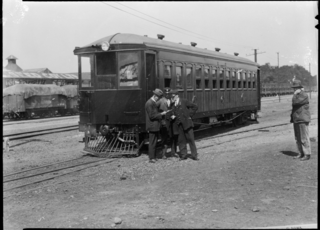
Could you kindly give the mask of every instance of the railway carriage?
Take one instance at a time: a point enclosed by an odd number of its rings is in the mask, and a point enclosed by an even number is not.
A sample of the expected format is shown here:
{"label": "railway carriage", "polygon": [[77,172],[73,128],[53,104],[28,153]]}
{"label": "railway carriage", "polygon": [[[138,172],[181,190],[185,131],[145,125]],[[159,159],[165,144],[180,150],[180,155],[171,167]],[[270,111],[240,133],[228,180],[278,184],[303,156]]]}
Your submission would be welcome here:
{"label": "railway carriage", "polygon": [[[156,88],[162,89],[166,87],[178,89],[180,97],[192,100],[200,107],[193,118],[195,125],[213,125],[232,120],[240,123],[248,117],[256,120],[258,110],[260,110],[260,77],[258,64],[242,57],[221,53],[218,48],[214,51],[198,48],[195,43],[184,45],[163,40],[163,36],[158,34],[158,39],[131,34],[122,34],[118,33],[101,39],[82,47],[76,47],[74,53],[78,58],[79,82],[79,92],[80,100],[79,107],[80,115],[79,130],[84,132],[85,151],[101,156],[116,156],[124,154],[138,154],[141,147],[148,142],[148,136],[145,127],[145,103],[152,95],[152,91]],[[82,76],[90,72],[91,81],[82,81]]]}
{"label": "railway carriage", "polygon": [[70,85],[62,87],[58,86],[54,84],[47,85],[41,84],[17,84],[12,86],[8,87],[3,90],[3,117],[7,117],[13,119],[25,119],[37,117],[43,117],[47,116],[52,117],[57,115],[76,114],[78,113],[77,85]]}

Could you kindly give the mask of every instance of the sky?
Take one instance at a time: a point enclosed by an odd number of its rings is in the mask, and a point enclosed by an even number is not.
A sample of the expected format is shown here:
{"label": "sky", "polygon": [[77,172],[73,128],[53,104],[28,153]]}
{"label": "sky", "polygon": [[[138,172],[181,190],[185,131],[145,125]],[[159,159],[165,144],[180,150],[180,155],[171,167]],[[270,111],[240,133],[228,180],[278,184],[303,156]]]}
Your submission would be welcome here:
{"label": "sky", "polygon": [[319,22],[314,18],[318,14],[317,1],[279,1],[207,2],[105,2],[23,2],[19,0],[3,0],[3,68],[8,64],[7,57],[13,55],[18,58],[17,63],[22,69],[47,68],[55,73],[66,73],[77,72],[77,57],[73,53],[74,48],[84,46],[101,38],[118,33],[131,33],[156,38],[158,33],[165,35],[164,40],[190,45],[190,42],[197,42],[197,47],[212,50],[216,47],[221,48],[220,52],[231,54],[237,52],[240,56],[254,61],[254,49],[257,49],[257,62],[261,65],[268,63],[273,66],[293,65],[297,64],[302,66],[316,76],[318,72],[318,30],[314,27]]}

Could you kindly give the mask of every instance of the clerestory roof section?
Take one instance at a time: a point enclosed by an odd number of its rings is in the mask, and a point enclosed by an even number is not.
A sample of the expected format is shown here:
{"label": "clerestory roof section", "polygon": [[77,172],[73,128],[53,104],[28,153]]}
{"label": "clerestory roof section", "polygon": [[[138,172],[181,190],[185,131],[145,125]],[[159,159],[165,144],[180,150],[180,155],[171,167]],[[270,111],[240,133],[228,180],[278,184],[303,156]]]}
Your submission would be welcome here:
{"label": "clerestory roof section", "polygon": [[194,54],[203,55],[231,60],[244,62],[248,64],[253,65],[259,66],[259,64],[252,61],[248,59],[241,57],[210,50],[194,47],[190,45],[185,45],[164,40],[143,36],[132,34],[120,33],[116,33],[118,34],[111,35],[100,39],[85,46],[80,48],[92,47],[91,46],[99,45],[104,42],[109,42],[110,45],[115,44],[142,44],[148,47],[153,48],[159,48],[166,49],[183,52],[186,52]]}

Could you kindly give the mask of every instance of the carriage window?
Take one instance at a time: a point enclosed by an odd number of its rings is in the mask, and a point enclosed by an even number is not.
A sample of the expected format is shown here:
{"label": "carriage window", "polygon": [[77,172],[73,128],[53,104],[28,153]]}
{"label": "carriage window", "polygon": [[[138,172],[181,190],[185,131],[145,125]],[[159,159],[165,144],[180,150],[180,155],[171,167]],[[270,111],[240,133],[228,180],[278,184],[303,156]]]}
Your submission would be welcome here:
{"label": "carriage window", "polygon": [[90,56],[81,56],[81,74],[80,72],[81,78],[80,87],[92,87],[91,80],[91,69],[90,60]]}
{"label": "carriage window", "polygon": [[201,81],[201,67],[196,67],[196,89],[201,89],[202,88]]}
{"label": "carriage window", "polygon": [[181,89],[182,87],[183,89],[182,84],[182,67],[180,66],[176,66],[176,87]]}
{"label": "carriage window", "polygon": [[242,73],[240,72],[238,72],[238,88],[242,88],[241,81],[242,83]]}
{"label": "carriage window", "polygon": [[224,83],[224,71],[222,70],[220,70],[220,75],[219,73],[220,81],[220,89],[221,89],[225,88]]}
{"label": "carriage window", "polygon": [[212,69],[212,77],[213,81],[212,79],[212,85],[213,89],[217,88],[217,73],[216,69]]}
{"label": "carriage window", "polygon": [[116,69],[116,53],[114,52],[109,52],[105,53],[100,53],[96,54],[96,73],[97,77],[96,82],[96,88],[99,89],[115,89]]}
{"label": "carriage window", "polygon": [[171,87],[171,83],[172,75],[171,66],[169,65],[165,65],[164,72],[164,87]]}
{"label": "carriage window", "polygon": [[210,88],[209,83],[209,70],[210,69],[206,68],[204,70],[204,79],[205,89],[209,89]]}
{"label": "carriage window", "polygon": [[229,77],[230,75],[230,71],[226,71],[226,88],[230,88],[231,86],[230,85],[230,81]]}
{"label": "carriage window", "polygon": [[251,75],[252,74],[248,73],[248,88],[251,88]]}
{"label": "carriage window", "polygon": [[138,62],[139,58],[138,57],[138,53],[134,52],[126,53],[128,52],[122,53],[123,52],[119,53],[119,86],[122,87],[127,87],[138,86],[138,75],[139,77],[138,68],[139,70]]}
{"label": "carriage window", "polygon": [[256,81],[255,77],[255,74],[252,74],[252,88],[256,88],[255,79]]}
{"label": "carriage window", "polygon": [[246,73],[243,73],[243,88],[247,88],[247,82]]}
{"label": "carriage window", "polygon": [[192,69],[191,67],[187,67],[186,70],[187,87],[187,88],[191,88],[193,87],[192,80]]}

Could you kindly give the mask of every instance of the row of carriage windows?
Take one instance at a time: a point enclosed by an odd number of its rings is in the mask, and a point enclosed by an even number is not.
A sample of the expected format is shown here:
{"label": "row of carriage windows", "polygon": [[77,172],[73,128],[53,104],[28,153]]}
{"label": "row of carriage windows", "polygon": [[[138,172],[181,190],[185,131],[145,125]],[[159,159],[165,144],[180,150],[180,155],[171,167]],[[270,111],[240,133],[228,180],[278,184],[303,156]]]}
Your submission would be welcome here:
{"label": "row of carriage windows", "polygon": [[[233,71],[220,69],[218,72],[216,68],[211,70],[212,79],[208,76],[210,75],[210,71],[209,67],[201,68],[203,67],[195,67],[195,89],[210,89],[210,81],[212,81],[212,89],[225,88],[237,88],[250,89],[256,88],[256,73],[250,73],[241,71]],[[164,78],[165,82],[165,87],[172,87],[172,65],[165,65]],[[176,82],[176,88],[183,88],[183,81],[182,66],[175,66]],[[186,72],[185,76],[186,82],[186,87],[190,89],[193,88],[192,77],[192,67],[186,67]],[[202,72],[203,68],[203,82],[201,78]],[[219,78],[217,77],[219,73]]]}

